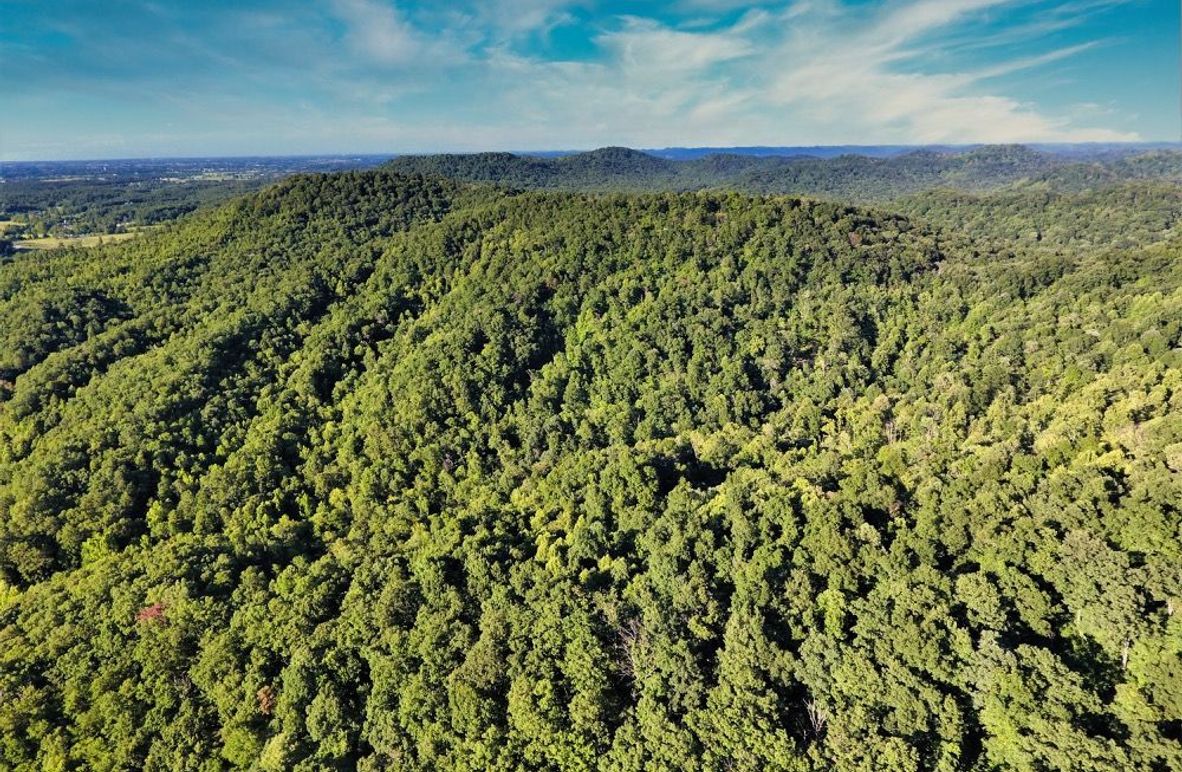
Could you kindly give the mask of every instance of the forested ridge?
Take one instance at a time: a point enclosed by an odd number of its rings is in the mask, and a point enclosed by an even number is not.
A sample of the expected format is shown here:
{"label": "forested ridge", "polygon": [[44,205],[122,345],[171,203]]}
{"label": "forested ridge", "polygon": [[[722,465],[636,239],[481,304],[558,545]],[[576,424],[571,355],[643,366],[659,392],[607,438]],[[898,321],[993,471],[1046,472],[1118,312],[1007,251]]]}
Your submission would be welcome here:
{"label": "forested ridge", "polygon": [[0,265],[0,731],[0,767],[16,769],[586,769],[821,770],[1182,769],[1182,233],[1177,234],[1178,190],[1164,175],[1122,170],[1094,185],[1059,166],[1054,175],[959,191],[896,184],[889,208],[726,192],[603,193],[508,190],[395,171],[298,176],[123,245],[18,255]]}
{"label": "forested ridge", "polygon": [[1081,155],[1047,153],[1020,145],[998,145],[950,151],[918,150],[883,158],[852,154],[828,158],[804,156],[753,156],[723,152],[686,160],[662,158],[627,148],[611,147],[555,158],[541,158],[502,153],[452,154],[398,157],[386,164],[390,170],[475,182],[488,182],[513,188],[609,192],[725,190],[760,194],[801,195],[867,204],[891,202],[900,197],[940,189],[972,193],[990,192],[1013,185],[1043,186],[1060,193],[1082,193],[1124,183],[1154,181],[1175,184],[1182,182],[1182,152],[1167,150],[1086,153]]}

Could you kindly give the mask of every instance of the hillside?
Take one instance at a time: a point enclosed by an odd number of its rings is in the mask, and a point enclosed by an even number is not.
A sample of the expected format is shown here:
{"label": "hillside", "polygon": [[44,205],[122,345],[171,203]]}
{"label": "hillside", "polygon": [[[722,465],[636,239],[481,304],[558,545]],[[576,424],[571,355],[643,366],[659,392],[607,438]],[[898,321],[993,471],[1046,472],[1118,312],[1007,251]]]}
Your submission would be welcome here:
{"label": "hillside", "polygon": [[638,151],[619,147],[610,147],[588,152],[552,158],[520,156],[509,153],[482,153],[462,155],[401,156],[388,163],[386,168],[399,173],[431,175],[472,182],[493,182],[511,187],[602,191],[607,190],[634,190],[676,187],[679,164]]}
{"label": "hillside", "polygon": [[667,161],[614,149],[555,161],[501,155],[400,160],[384,171],[293,178],[124,245],[16,256],[0,268],[0,766],[15,769],[684,769],[799,770],[1180,769],[1182,756],[1182,238],[1174,231],[1178,192],[1161,183],[1130,183],[1123,198],[1022,187],[991,194],[928,190],[949,180],[985,187],[1032,177],[1026,151],[839,162],[826,194],[873,184],[884,164],[910,195],[902,214],[797,198],[718,193],[511,192],[438,179],[436,172],[523,188],[682,186],[688,175],[811,182],[811,161],[753,171],[746,160]]}
{"label": "hillside", "polygon": [[921,221],[938,223],[949,233],[969,234],[979,243],[989,242],[999,249],[1020,248],[1078,252],[1151,244],[1169,240],[1177,234],[1182,221],[1182,188],[1178,184],[1156,181],[1126,181],[1073,192],[1058,190],[1045,182],[1018,184],[985,194],[939,189],[898,198],[891,207]]}

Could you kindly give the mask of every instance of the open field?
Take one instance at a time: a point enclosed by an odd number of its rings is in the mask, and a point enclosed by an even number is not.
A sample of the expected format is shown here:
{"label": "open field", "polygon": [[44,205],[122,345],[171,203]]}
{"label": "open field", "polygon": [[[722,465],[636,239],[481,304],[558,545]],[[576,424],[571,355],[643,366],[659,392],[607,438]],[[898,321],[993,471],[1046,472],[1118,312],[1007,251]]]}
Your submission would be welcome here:
{"label": "open field", "polygon": [[5,235],[11,230],[13,230],[21,227],[25,224],[10,220],[0,220],[0,235]]}
{"label": "open field", "polygon": [[138,236],[140,231],[123,233],[94,235],[75,237],[48,237],[22,240],[14,242],[15,249],[37,249],[42,250],[73,246],[80,247],[90,247],[129,240]]}

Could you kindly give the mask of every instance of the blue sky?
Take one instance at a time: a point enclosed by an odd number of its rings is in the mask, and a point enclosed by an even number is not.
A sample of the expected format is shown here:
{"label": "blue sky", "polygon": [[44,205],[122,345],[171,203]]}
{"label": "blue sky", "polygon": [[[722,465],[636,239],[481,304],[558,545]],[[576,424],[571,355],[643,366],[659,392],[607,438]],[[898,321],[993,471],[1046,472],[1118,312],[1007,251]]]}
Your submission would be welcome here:
{"label": "blue sky", "polygon": [[670,0],[640,3],[603,0],[458,0],[0,0],[0,158],[7,160],[182,155],[395,152],[498,149],[573,149],[619,144],[637,147],[761,145],[1176,140],[1179,136],[1179,3],[1175,0],[795,0],[749,4],[727,0]]}

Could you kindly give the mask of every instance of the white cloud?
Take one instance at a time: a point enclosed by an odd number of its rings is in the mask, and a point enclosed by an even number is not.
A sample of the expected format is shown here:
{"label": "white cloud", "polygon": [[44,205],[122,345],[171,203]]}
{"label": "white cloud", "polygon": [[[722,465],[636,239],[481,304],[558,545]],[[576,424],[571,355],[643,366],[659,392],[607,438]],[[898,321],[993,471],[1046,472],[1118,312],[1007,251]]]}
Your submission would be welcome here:
{"label": "white cloud", "polygon": [[433,35],[423,32],[411,23],[395,4],[381,0],[333,0],[332,7],[347,26],[346,39],[349,45],[369,62],[389,66],[429,66],[446,63],[457,64],[468,58],[465,49],[449,32]]}
{"label": "white cloud", "polygon": [[721,63],[741,58],[753,53],[753,46],[741,36],[729,30],[717,33],[686,32],[669,28],[651,20],[629,17],[621,30],[600,35],[597,41],[621,69],[634,72],[650,72],[656,75],[699,72]]}
{"label": "white cloud", "polygon": [[497,31],[501,37],[542,32],[545,33],[557,25],[571,20],[570,9],[577,4],[567,0],[484,0],[475,4],[475,18],[487,28]]}

